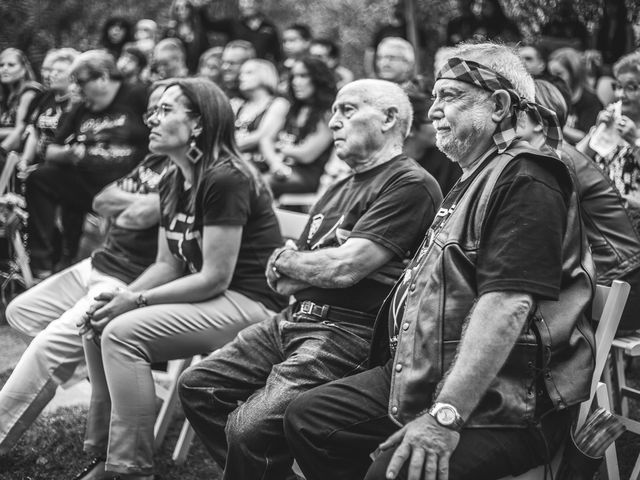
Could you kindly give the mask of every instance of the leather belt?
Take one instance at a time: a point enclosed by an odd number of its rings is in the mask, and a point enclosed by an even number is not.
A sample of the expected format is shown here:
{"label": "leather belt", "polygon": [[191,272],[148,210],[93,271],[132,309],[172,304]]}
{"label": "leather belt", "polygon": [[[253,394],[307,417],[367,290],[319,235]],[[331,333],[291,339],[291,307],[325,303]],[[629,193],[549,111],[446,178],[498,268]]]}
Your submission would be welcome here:
{"label": "leather belt", "polygon": [[295,303],[292,308],[292,315],[293,321],[318,321],[329,320],[339,322],[352,323],[372,327],[376,316],[368,313],[324,304],[317,304],[311,301],[305,300],[305,301]]}

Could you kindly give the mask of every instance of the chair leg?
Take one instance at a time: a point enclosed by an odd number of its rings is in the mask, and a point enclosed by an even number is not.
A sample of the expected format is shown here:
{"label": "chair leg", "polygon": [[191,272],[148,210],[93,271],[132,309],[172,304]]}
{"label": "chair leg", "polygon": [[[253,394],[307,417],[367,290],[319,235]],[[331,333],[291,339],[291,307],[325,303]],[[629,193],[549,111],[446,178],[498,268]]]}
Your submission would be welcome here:
{"label": "chair leg", "polygon": [[169,362],[167,373],[171,376],[171,381],[156,420],[154,427],[154,449],[158,450],[163,442],[179,402],[177,387],[177,381],[180,374],[188,367],[191,362],[191,358],[188,358]]}
{"label": "chair leg", "polygon": [[[615,393],[616,384],[614,383],[614,379],[612,373],[613,368],[615,368],[612,355],[608,355],[602,375],[602,382],[606,385],[609,398],[609,404],[613,406],[617,406],[616,402]],[[620,411],[616,407],[615,411]]]}
{"label": "chair leg", "polygon": [[173,460],[176,465],[182,465],[186,460],[192,443],[195,436],[195,432],[188,421],[185,419],[177,442],[172,457]]}
{"label": "chair leg", "polygon": [[[601,479],[605,480],[603,473],[606,473],[606,480],[619,480],[619,468],[616,450],[614,441],[605,452],[605,468],[601,469]],[[610,397],[608,390],[607,385],[603,383],[599,383],[596,390],[596,399],[597,405],[611,412],[611,406],[609,401]]]}
{"label": "chair leg", "polygon": [[622,392],[623,388],[626,386],[625,365],[625,360],[624,351],[619,348],[614,348],[614,362],[616,371],[617,383],[617,390],[619,405],[619,410],[622,416],[627,417],[629,413],[628,400]]}

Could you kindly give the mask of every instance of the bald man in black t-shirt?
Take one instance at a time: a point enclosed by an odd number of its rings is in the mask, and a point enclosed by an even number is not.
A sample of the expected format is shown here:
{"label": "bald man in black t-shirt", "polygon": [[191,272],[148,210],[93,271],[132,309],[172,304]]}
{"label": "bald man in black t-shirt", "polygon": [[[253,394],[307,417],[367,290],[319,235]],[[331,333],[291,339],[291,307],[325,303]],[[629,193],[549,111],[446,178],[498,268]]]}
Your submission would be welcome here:
{"label": "bald man in black t-shirt", "polygon": [[329,126],[333,132],[336,154],[354,170],[351,175],[331,186],[311,210],[308,223],[299,239],[273,252],[266,269],[267,280],[272,289],[282,294],[294,296],[295,302],[273,318],[247,328],[239,333],[237,338],[185,372],[180,380],[180,394],[187,418],[224,472],[223,479],[279,479],[291,477],[292,458],[284,439],[282,419],[288,403],[309,388],[364,370],[376,312],[403,268],[403,261],[412,255],[432,220],[442,197],[438,183],[414,161],[401,153],[404,140],[410,129],[412,114],[409,99],[399,86],[382,80],[360,80],[347,85],[338,93]]}

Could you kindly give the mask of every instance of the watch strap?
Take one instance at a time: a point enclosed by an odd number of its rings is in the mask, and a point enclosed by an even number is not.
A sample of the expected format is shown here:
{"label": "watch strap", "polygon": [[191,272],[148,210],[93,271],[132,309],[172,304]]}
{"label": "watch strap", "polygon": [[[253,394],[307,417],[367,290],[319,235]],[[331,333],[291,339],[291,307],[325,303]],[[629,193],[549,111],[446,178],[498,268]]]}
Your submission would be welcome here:
{"label": "watch strap", "polygon": [[[440,402],[436,402],[428,409],[427,413],[433,417],[439,425],[457,432],[461,431],[464,425],[464,421],[458,412],[455,406],[447,403]],[[454,413],[454,419],[451,424],[447,424],[441,423],[439,419],[437,413],[443,409],[448,409]]]}

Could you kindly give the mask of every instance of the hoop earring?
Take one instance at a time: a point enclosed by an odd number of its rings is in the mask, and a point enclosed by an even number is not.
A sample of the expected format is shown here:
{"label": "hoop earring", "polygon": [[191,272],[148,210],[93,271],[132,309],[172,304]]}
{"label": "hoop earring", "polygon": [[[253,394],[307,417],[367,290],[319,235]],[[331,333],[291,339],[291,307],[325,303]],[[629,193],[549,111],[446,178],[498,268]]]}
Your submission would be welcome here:
{"label": "hoop earring", "polygon": [[191,163],[197,164],[203,156],[203,152],[197,147],[196,142],[196,137],[192,137],[189,149],[186,154]]}

